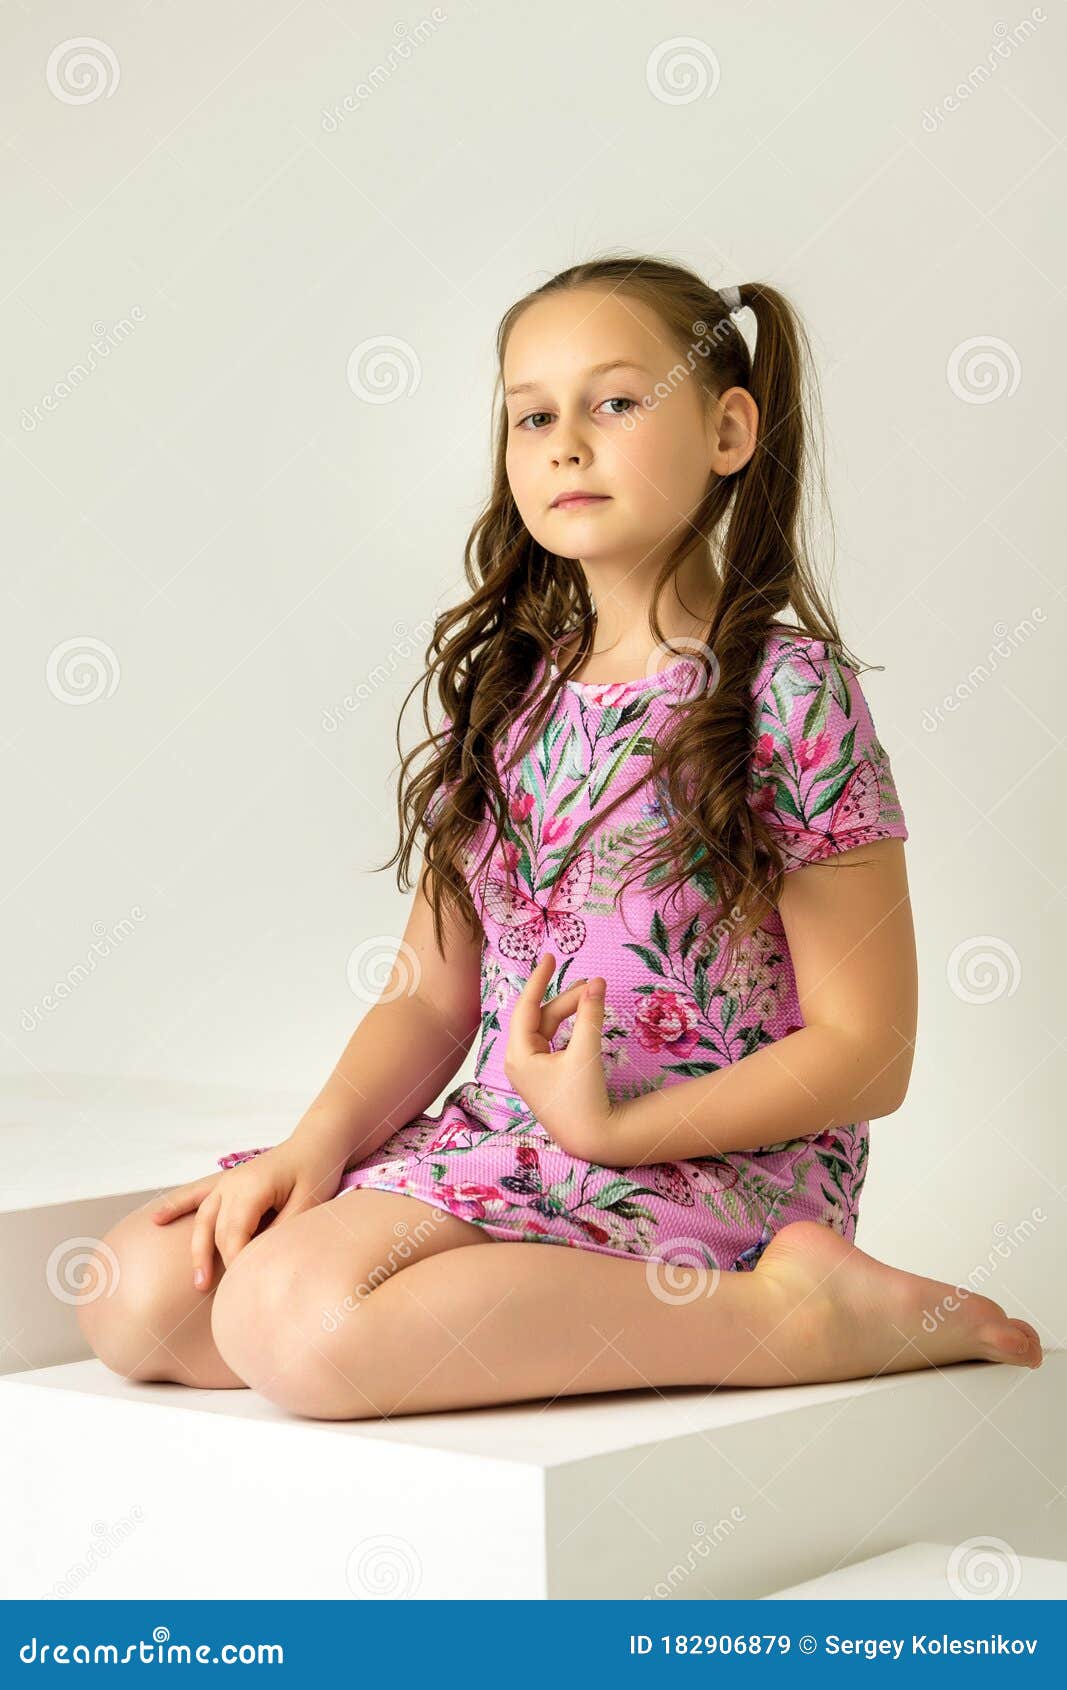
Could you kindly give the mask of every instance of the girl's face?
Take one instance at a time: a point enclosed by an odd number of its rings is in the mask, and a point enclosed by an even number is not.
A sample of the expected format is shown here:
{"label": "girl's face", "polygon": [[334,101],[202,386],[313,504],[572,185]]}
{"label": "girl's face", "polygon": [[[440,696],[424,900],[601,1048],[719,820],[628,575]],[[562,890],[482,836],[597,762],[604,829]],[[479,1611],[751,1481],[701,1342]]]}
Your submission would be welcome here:
{"label": "girl's face", "polygon": [[[641,302],[603,289],[586,288],[547,296],[528,307],[514,326],[504,356],[504,386],[509,425],[505,464],[512,493],[528,533],[551,554],[585,561],[658,562],[672,546],[706,492],[712,475],[735,466],[736,452],[722,454],[719,421],[692,366],[699,362],[698,341],[689,360],[666,338],[658,316]],[[558,505],[558,496],[578,492],[600,495],[590,502]]]}

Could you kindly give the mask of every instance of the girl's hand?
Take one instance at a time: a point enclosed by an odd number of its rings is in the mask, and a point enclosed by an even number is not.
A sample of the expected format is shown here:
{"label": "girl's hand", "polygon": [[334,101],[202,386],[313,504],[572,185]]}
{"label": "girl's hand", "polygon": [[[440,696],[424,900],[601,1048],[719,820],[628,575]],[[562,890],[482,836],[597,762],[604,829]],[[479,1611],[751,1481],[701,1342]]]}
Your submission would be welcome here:
{"label": "girl's hand", "polygon": [[[601,1047],[606,982],[601,978],[579,981],[544,1005],[541,996],[556,964],[552,952],[542,955],[513,1007],[503,1065],[507,1080],[547,1132],[567,1153],[598,1162],[610,1144],[616,1112],[608,1096]],[[551,1051],[550,1041],[562,1021],[576,1011],[574,1025],[568,1045],[561,1052]]]}
{"label": "girl's hand", "polygon": [[162,1226],[187,1213],[197,1211],[191,1238],[193,1281],[198,1290],[211,1290],[216,1248],[227,1268],[259,1229],[266,1213],[275,1211],[268,1226],[334,1197],[343,1174],[334,1156],[310,1156],[289,1140],[245,1162],[175,1189],[149,1211],[152,1219]]}

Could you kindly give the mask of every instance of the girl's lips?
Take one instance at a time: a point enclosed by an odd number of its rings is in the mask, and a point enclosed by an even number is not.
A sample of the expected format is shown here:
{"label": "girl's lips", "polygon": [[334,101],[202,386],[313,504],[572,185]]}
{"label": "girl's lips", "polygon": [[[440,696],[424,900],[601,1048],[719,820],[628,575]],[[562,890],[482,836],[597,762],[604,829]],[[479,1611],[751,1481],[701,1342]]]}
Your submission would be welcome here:
{"label": "girl's lips", "polygon": [[559,509],[565,509],[573,507],[583,507],[588,505],[607,501],[609,496],[601,495],[569,495],[554,503],[552,508]]}

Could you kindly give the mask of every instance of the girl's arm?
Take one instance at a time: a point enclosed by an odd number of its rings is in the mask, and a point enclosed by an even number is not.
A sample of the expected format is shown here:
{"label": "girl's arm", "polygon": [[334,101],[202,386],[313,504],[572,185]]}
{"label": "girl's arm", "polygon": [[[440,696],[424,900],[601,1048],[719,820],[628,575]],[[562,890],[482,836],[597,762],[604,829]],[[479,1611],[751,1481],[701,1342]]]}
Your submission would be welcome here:
{"label": "girl's arm", "polygon": [[844,862],[812,863],[786,873],[779,908],[792,956],[804,1027],[712,1074],[684,1080],[623,1104],[609,1132],[612,1142],[611,1165],[624,1166],[749,1150],[894,1112],[904,1100],[912,1066],[917,1013],[917,975],[914,934],[902,839],[892,837],[846,851]]}
{"label": "girl's arm", "polygon": [[379,1002],[370,1008],[358,1025],[327,1082],[297,1124],[290,1139],[297,1144],[312,1143],[333,1152],[339,1168],[373,1153],[398,1128],[428,1107],[461,1066],[480,1024],[481,935],[472,938],[451,909],[446,908],[443,930],[445,955],[437,951],[424,867],[397,958]]}

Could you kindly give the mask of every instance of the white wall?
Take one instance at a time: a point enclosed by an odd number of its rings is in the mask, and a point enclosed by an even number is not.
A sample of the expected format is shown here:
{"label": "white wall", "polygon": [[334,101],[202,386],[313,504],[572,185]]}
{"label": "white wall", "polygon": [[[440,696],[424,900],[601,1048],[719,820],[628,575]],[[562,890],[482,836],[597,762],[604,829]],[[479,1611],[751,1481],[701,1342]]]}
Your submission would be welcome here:
{"label": "white wall", "polygon": [[[395,944],[409,905],[390,875],[366,872],[394,847],[395,719],[436,609],[458,596],[462,544],[486,488],[494,328],[514,297],[564,265],[619,245],[678,257],[721,283],[768,279],[797,301],[819,356],[838,555],[827,557],[846,640],[884,672],[863,679],[903,797],[922,970],[919,1051],[907,1106],[876,1126],[860,1243],[894,1262],[963,1281],[1036,1209],[1048,1219],[995,1270],[992,1292],[1061,1337],[1065,1162],[1063,1008],[1062,405],[1047,371],[1062,338],[1063,14],[983,11],[958,0],[863,10],[843,3],[666,9],[617,3],[417,7],[268,0],[253,8],[201,3],[178,7],[42,5],[4,9],[5,424],[4,898],[0,1060],[16,1095],[77,1093],[77,1073],[236,1082],[311,1098],[362,1010],[345,977],[349,952],[366,938]],[[355,346],[398,336],[418,357],[418,388],[386,405],[358,399],[345,373]],[[65,642],[101,641],[108,695],[74,705],[48,667]],[[708,92],[677,103],[647,65],[674,36],[692,36]],[[129,935],[59,1007],[27,1025],[40,1001],[124,920]],[[106,42],[85,84],[49,55],[97,29]],[[962,371],[970,340],[990,348],[987,391]],[[112,341],[97,368],[65,391],[96,337]],[[389,65],[399,19],[425,38]],[[930,732],[939,701],[962,686],[969,695]],[[997,963],[984,985],[965,959],[986,949]],[[1008,655],[971,683],[1006,628]]]}

